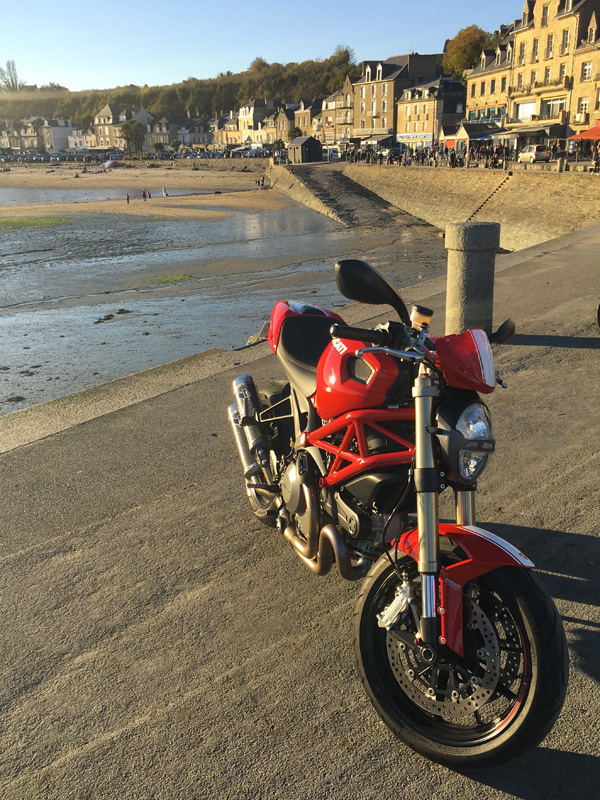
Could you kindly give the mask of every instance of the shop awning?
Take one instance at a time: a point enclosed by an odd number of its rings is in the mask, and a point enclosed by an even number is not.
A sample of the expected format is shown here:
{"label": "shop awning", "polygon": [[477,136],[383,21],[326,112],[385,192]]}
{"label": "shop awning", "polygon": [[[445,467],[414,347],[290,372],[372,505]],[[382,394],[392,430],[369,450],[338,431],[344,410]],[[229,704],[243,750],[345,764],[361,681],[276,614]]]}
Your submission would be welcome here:
{"label": "shop awning", "polygon": [[573,136],[569,137],[571,141],[572,140],[600,140],[600,125],[595,125],[594,127],[587,130],[581,132]]}

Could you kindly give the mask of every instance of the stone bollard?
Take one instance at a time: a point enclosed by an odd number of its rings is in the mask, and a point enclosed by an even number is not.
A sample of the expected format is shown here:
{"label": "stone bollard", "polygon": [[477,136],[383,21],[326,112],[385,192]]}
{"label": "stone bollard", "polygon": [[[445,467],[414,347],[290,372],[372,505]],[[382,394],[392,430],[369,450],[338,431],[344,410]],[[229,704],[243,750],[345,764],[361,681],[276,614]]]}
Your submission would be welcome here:
{"label": "stone bollard", "polygon": [[445,335],[461,333],[471,328],[480,328],[488,333],[492,333],[495,255],[498,250],[500,241],[500,223],[489,223],[465,222],[446,225],[445,246],[448,252],[446,318]]}

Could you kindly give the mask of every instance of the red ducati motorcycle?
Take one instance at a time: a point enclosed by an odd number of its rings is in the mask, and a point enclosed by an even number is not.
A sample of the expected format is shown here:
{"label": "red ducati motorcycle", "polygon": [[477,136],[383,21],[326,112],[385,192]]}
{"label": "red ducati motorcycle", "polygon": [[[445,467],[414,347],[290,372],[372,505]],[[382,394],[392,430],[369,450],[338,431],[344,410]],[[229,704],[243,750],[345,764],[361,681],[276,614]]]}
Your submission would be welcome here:
{"label": "red ducati motorcycle", "polygon": [[[532,571],[533,563],[514,546],[475,525],[475,486],[494,448],[489,410],[478,394],[492,393],[498,381],[489,340],[505,341],[512,333],[507,323],[491,338],[479,329],[432,340],[428,335],[431,310],[413,305],[410,315],[399,295],[375,269],[358,260],[343,260],[335,266],[337,287],[348,300],[391,306],[401,318],[369,330],[346,326],[341,316],[325,309],[290,301],[275,304],[267,337],[287,379],[259,390],[250,375],[241,375],[233,384],[235,401],[229,408],[229,419],[242,463],[248,499],[255,515],[266,525],[279,529],[303,562],[315,575],[325,575],[334,566],[348,580],[364,579],[355,614],[355,652],[361,680],[374,707],[393,733],[421,754],[457,769],[495,766],[514,759],[539,743],[555,723],[566,694],[568,667],[565,633],[554,603]],[[439,493],[450,488],[455,494],[456,523],[439,523]]]}

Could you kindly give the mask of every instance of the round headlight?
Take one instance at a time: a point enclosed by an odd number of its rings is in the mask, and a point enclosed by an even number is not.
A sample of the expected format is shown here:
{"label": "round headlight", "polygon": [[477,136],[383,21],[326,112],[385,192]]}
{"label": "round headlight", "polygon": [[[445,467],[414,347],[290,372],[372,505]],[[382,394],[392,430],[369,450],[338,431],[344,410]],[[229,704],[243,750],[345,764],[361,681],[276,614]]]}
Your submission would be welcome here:
{"label": "round headlight", "polygon": [[465,439],[473,440],[484,439],[492,439],[491,422],[487,408],[482,404],[474,404],[466,408],[460,416],[456,424],[456,429],[463,435]]}
{"label": "round headlight", "polygon": [[487,408],[482,402],[472,402],[467,405],[469,399],[478,399],[476,394],[470,392],[468,398],[463,393],[450,395],[439,407],[437,418],[439,432],[438,439],[450,481],[469,485],[474,482],[484,469],[489,455],[494,449],[490,416]]}

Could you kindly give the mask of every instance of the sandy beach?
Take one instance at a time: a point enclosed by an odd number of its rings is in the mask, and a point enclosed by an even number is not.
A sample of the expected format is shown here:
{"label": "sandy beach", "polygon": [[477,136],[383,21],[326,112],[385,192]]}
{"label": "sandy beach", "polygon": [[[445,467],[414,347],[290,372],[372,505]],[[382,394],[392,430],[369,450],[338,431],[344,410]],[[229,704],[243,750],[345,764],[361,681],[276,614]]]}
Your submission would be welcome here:
{"label": "sandy beach", "polygon": [[[219,198],[219,206],[233,209],[245,207],[251,201],[245,193],[252,191],[252,208],[271,210],[276,202],[267,190],[268,180],[263,190],[257,190],[256,182],[263,170],[237,166],[238,161],[235,166],[219,169],[209,168],[196,170],[186,166],[149,168],[145,166],[119,167],[109,170],[101,170],[94,166],[84,173],[80,165],[75,164],[51,166],[47,164],[11,167],[10,172],[0,172],[0,189],[73,190],[95,190],[123,188],[122,200],[89,202],[0,205],[0,218],[35,217],[51,216],[59,211],[61,215],[105,213],[110,214],[125,214],[146,217],[190,218],[213,219],[223,215],[206,212],[205,207],[215,203],[215,193]],[[163,197],[163,186],[167,193],[174,189],[190,191],[194,200],[191,208],[189,196]],[[151,198],[145,201],[142,197],[142,190],[150,191]],[[128,192],[130,196],[129,204],[126,199]]]}

